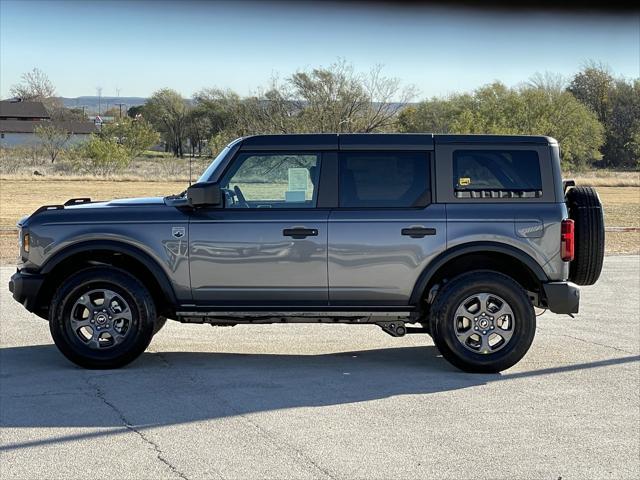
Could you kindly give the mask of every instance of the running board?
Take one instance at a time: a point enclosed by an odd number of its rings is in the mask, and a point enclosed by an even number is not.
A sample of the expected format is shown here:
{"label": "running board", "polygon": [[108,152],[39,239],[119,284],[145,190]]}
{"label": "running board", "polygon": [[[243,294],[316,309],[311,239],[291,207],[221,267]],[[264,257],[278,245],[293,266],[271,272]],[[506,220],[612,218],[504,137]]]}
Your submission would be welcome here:
{"label": "running board", "polygon": [[181,322],[186,323],[237,324],[242,323],[248,324],[267,323],[332,323],[375,324],[393,319],[397,319],[412,323],[418,321],[419,317],[417,312],[405,311],[378,311],[374,312],[356,311],[284,311],[280,312],[274,311],[211,311],[207,312],[191,311],[180,311],[176,312],[177,319]]}

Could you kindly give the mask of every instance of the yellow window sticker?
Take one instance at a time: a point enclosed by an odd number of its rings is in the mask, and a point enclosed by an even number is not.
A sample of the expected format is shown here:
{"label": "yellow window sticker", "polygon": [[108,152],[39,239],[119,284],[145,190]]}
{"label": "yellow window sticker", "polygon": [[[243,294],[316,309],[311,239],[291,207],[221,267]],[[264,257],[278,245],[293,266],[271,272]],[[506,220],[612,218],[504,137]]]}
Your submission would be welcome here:
{"label": "yellow window sticker", "polygon": [[467,186],[471,184],[471,179],[468,177],[461,177],[460,179],[459,177],[459,182],[458,182],[460,186]]}

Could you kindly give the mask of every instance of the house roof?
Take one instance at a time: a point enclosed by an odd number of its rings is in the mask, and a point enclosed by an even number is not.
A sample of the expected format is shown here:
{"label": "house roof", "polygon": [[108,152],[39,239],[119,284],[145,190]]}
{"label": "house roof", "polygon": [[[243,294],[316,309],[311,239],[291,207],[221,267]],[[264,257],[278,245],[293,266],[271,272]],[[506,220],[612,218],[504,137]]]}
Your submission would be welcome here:
{"label": "house roof", "polygon": [[[15,120],[4,120],[0,119],[0,132],[5,133],[34,133],[35,126],[42,125],[51,125],[52,123],[47,121]],[[96,126],[92,122],[82,121],[64,121],[53,123],[55,125],[64,129],[67,133],[80,134],[89,134],[97,132]]]}
{"label": "house roof", "polygon": [[0,118],[6,117],[15,118],[37,118],[48,119],[50,116],[42,102],[18,101],[0,101]]}

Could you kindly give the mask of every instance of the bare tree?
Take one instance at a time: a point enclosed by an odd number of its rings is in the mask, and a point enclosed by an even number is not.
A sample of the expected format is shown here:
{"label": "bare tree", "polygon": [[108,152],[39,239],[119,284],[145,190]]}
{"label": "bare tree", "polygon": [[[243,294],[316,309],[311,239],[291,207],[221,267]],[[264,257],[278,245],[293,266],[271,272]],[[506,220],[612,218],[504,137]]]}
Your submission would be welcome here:
{"label": "bare tree", "polygon": [[400,80],[397,78],[383,77],[382,73],[382,66],[378,65],[371,70],[369,75],[363,82],[365,92],[367,99],[363,125],[361,130],[368,133],[389,128],[396,123],[398,113],[410,102],[416,97],[416,88],[412,85],[401,87]]}
{"label": "bare tree", "polygon": [[39,139],[43,148],[51,160],[52,163],[54,163],[59,154],[67,144],[73,134],[69,132],[66,129],[51,122],[42,122],[42,124],[35,127],[35,133]]}
{"label": "bare tree", "polygon": [[10,90],[10,94],[25,101],[35,101],[42,102],[52,118],[59,119],[66,118],[66,112],[60,99],[56,97],[56,91],[54,86],[45,73],[37,68],[22,74],[20,83],[13,85]]}
{"label": "bare tree", "polygon": [[569,82],[567,78],[561,74],[547,71],[543,73],[537,72],[532,76],[530,77],[529,81],[524,84],[524,88],[533,88],[541,90],[551,94],[558,94],[566,90],[569,84]]}
{"label": "bare tree", "polygon": [[32,70],[21,75],[21,82],[11,87],[10,92],[12,96],[20,98],[26,101],[43,101],[56,96],[56,90],[46,74],[36,67]]}

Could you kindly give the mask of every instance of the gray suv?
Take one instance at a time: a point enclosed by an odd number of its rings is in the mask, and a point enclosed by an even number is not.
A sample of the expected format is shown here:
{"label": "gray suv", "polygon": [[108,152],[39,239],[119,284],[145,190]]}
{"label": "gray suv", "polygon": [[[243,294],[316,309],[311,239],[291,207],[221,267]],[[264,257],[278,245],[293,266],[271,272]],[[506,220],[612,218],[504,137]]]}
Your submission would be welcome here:
{"label": "gray suv", "polygon": [[118,368],[141,355],[167,320],[225,326],[287,322],[375,324],[394,337],[420,333],[429,334],[445,359],[467,372],[496,372],[511,367],[525,355],[534,338],[537,308],[568,315],[578,312],[579,285],[594,284],[601,271],[604,247],[604,225],[601,204],[595,191],[561,179],[559,148],[555,139],[541,136],[443,135],[423,134],[308,134],[252,136],[235,140],[218,155],[196,183],[179,195],[98,202],[76,197],[61,205],[46,205],[19,222],[20,263],[8,286],[16,300],[49,322],[52,338],[65,357],[86,368]]}

